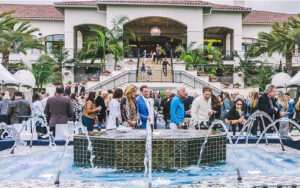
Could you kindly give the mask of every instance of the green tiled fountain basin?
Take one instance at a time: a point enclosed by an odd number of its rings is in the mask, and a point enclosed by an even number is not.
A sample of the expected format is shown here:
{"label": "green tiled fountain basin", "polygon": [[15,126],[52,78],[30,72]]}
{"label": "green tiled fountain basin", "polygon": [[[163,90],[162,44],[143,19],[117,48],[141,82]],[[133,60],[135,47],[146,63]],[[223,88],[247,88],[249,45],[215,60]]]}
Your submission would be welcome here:
{"label": "green tiled fountain basin", "polygon": [[[113,168],[127,170],[140,171],[144,169],[145,140],[146,136],[145,130],[128,130],[124,131],[116,130],[109,130],[90,137],[92,144],[95,157],[93,161],[95,167]],[[152,165],[153,169],[162,170],[171,170],[196,165],[199,158],[201,145],[202,145],[208,132],[203,130],[199,131],[195,130],[154,130],[152,144]],[[206,164],[226,161],[226,135],[219,133],[215,133],[209,136],[202,158],[201,163]],[[87,149],[88,141],[85,135],[76,135],[74,138],[74,162],[75,166],[84,167],[90,167],[90,153]]]}

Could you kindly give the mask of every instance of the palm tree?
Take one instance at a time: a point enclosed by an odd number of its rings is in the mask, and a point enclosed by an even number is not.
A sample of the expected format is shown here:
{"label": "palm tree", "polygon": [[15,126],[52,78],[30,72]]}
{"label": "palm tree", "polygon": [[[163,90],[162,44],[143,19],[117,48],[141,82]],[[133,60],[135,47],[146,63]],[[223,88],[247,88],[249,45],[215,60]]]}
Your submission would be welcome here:
{"label": "palm tree", "polygon": [[256,57],[266,53],[270,56],[276,52],[283,55],[285,57],[287,70],[290,72],[292,69],[292,59],[296,46],[300,44],[300,15],[296,17],[291,17],[287,22],[279,23],[275,23],[272,27],[272,31],[269,33],[263,32],[259,33],[257,42],[250,46],[249,51],[249,55],[252,57]]}
{"label": "palm tree", "polygon": [[105,29],[93,28],[91,30],[95,35],[95,37],[93,37],[87,41],[87,45],[84,48],[79,54],[79,59],[83,60],[88,59],[92,60],[91,61],[91,63],[93,63],[97,60],[100,59],[103,64],[105,61],[105,57],[107,50],[107,39]]}
{"label": "palm tree", "polygon": [[90,59],[92,64],[99,58],[104,65],[106,54],[112,54],[114,58],[114,69],[116,69],[118,61],[123,58],[125,53],[128,49],[128,45],[124,44],[123,37],[127,37],[130,39],[136,39],[134,33],[128,31],[124,32],[124,24],[130,20],[124,16],[113,19],[112,24],[112,28],[110,29],[97,28],[93,28],[89,31],[95,33],[95,37],[93,37],[88,41],[86,46],[79,54],[79,59]]}
{"label": "palm tree", "polygon": [[55,77],[53,82],[57,83],[58,84],[62,84],[63,82],[62,72],[64,64],[69,61],[73,61],[75,60],[71,59],[68,60],[69,55],[68,50],[64,49],[54,49],[52,52],[51,56],[48,57],[52,58],[52,62],[55,64],[54,67],[54,73]]}
{"label": "palm tree", "polygon": [[14,12],[3,12],[5,13],[1,13],[0,16],[0,32],[2,32],[6,30],[8,28],[6,27],[14,23],[15,22],[15,18],[10,15]]}
{"label": "palm tree", "polygon": [[294,29],[293,31],[289,33],[289,37],[293,39],[298,47],[299,50],[300,44],[300,28],[298,29]]}
{"label": "palm tree", "polygon": [[114,70],[116,70],[117,64],[117,62],[123,58],[124,57],[124,53],[123,42],[115,40],[110,40],[108,46],[108,52],[112,54],[114,58]]}
{"label": "palm tree", "polygon": [[32,65],[32,72],[35,78],[36,82],[36,87],[37,85],[38,90],[41,90],[45,84],[49,83],[53,80],[54,72],[54,62],[53,58],[52,58],[46,54],[40,56],[36,63]]}
{"label": "palm tree", "polygon": [[26,54],[28,49],[40,49],[43,47],[39,39],[34,38],[33,33],[38,31],[38,29],[36,28],[31,27],[31,26],[28,21],[22,21],[18,20],[12,16],[12,13],[6,13],[8,14],[4,14],[4,16],[0,17],[0,23],[4,23],[2,26],[0,33],[0,52],[2,55],[2,65],[7,66],[9,62],[9,58],[10,54],[14,51]]}
{"label": "palm tree", "polygon": [[124,24],[129,21],[129,18],[125,16],[120,16],[122,17],[117,17],[112,20],[112,28],[110,30],[111,35],[113,35],[116,40],[123,41],[124,33]]}
{"label": "palm tree", "polygon": [[236,67],[235,71],[238,72],[243,72],[245,79],[245,84],[248,86],[258,86],[261,92],[262,91],[264,90],[266,85],[271,82],[272,74],[276,71],[271,67],[269,67],[264,64],[264,62],[256,60],[252,60],[250,55],[246,52],[243,57],[241,56],[236,52],[235,51],[234,56],[238,58],[240,63],[239,62],[239,67]]}
{"label": "palm tree", "polygon": [[[213,62],[217,63],[218,66],[221,66],[222,60],[222,54],[220,50],[219,49],[212,46],[212,43],[209,43],[208,45],[203,48],[195,47],[194,44],[189,44],[187,48],[186,49],[182,46],[178,46],[175,51],[175,52],[180,54],[180,59],[188,64],[186,64],[186,68],[187,68],[191,65],[195,67],[199,65],[208,65],[210,61],[212,64]],[[211,67],[211,69],[216,69],[213,67]],[[214,72],[214,70],[209,71],[212,72]]]}
{"label": "palm tree", "polygon": [[[108,47],[108,53],[110,53],[113,55],[114,59],[114,70],[115,70],[117,66],[117,62],[124,57],[125,51],[126,49],[127,51],[128,47],[124,45],[124,41],[123,39],[125,34],[124,33],[124,24],[129,21],[129,18],[125,16],[121,16],[123,17],[118,17],[114,19],[113,19],[112,23],[113,25],[112,29],[111,29],[107,31]],[[131,34],[129,34],[129,36],[134,36]]]}

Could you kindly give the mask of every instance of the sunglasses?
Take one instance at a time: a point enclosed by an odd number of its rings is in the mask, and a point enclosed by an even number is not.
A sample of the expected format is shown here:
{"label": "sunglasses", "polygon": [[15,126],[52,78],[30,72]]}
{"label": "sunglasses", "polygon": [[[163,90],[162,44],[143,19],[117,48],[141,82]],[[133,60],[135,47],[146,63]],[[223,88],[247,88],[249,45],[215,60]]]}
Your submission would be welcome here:
{"label": "sunglasses", "polygon": [[237,103],[236,105],[240,106],[244,105],[242,103]]}

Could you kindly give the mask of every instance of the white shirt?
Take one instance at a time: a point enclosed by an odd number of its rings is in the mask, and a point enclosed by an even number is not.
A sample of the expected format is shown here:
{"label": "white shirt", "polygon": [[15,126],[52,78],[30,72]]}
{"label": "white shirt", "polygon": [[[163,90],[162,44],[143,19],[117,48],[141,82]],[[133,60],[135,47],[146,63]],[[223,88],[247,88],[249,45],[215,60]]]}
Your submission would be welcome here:
{"label": "white shirt", "polygon": [[116,119],[118,118],[119,123],[121,120],[120,103],[117,99],[112,99],[109,103],[109,114],[106,126],[106,129],[115,129],[117,124]]}
{"label": "white shirt", "polygon": [[195,122],[207,121],[209,120],[209,116],[208,113],[212,110],[211,107],[211,98],[208,100],[204,99],[203,95],[199,96],[193,101],[191,110],[191,114],[192,120],[197,121]]}

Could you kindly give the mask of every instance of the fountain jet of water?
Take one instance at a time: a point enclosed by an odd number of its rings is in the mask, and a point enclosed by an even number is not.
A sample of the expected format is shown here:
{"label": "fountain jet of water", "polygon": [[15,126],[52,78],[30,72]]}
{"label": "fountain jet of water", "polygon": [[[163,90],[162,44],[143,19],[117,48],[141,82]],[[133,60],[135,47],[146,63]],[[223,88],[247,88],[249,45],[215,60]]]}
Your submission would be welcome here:
{"label": "fountain jet of water", "polygon": [[[237,138],[235,142],[235,144],[238,144],[240,138],[246,131],[246,144],[248,144],[249,136],[253,127],[254,122],[260,118],[263,124],[264,129],[265,129],[264,118],[265,118],[271,123],[273,122],[272,118],[266,113],[262,111],[257,110],[257,111],[252,114],[248,119],[244,125]],[[268,144],[267,137],[265,137],[266,141]],[[261,134],[264,135],[266,134]]]}
{"label": "fountain jet of water", "polygon": [[[227,139],[228,139],[230,144],[233,145],[233,142],[226,125],[223,121],[219,120],[215,120],[209,127],[207,137],[206,135],[205,140],[201,147],[199,157],[197,164],[199,166],[201,163],[202,159],[203,155],[202,157],[205,147],[206,143],[207,145],[208,139],[208,138],[211,134],[213,128],[217,125],[221,125],[224,130],[226,134]],[[236,169],[237,175],[237,179],[240,183],[242,180],[242,179],[240,171],[238,167]]]}
{"label": "fountain jet of water", "polygon": [[72,135],[66,135],[66,139],[67,138],[65,142],[64,149],[62,155],[60,159],[61,163],[59,166],[59,170],[58,170],[54,184],[57,186],[61,185],[60,184],[60,176],[63,169],[63,161],[65,154],[67,150],[67,148],[69,144],[70,138],[74,135],[70,134]]}
{"label": "fountain jet of water", "polygon": [[[285,148],[283,142],[282,144],[282,139],[279,131],[276,125],[278,123],[282,122],[286,122],[290,123],[298,129],[300,130],[300,125],[293,120],[289,119],[284,117],[285,118],[281,118],[275,121],[274,122],[267,126],[263,133],[264,133],[265,134],[269,129],[273,127],[275,130],[279,138],[280,143],[281,145],[282,151],[285,151]],[[262,134],[257,141],[256,144],[260,143],[260,141],[262,138]],[[282,126],[281,124],[280,126]]]}
{"label": "fountain jet of water", "polygon": [[14,133],[13,138],[14,136],[14,144],[11,149],[10,153],[13,154],[15,153],[15,150],[18,144],[19,145],[21,142],[21,134],[25,128],[26,126],[26,121],[23,121],[22,126],[20,130],[21,131],[16,130],[16,128],[12,128],[15,130]]}
{"label": "fountain jet of water", "polygon": [[232,138],[231,138],[228,130],[226,125],[225,125],[223,121],[219,120],[215,120],[209,127],[208,132],[208,134],[207,134],[203,143],[201,146],[199,157],[197,164],[199,166],[202,160],[202,156],[206,145],[208,141],[208,139],[212,132],[212,129],[217,125],[221,125],[224,130],[226,134],[227,139],[228,139],[230,144],[233,144]]}
{"label": "fountain jet of water", "polygon": [[143,175],[148,177],[148,188],[152,188],[152,127],[149,121],[148,120],[146,127],[146,136],[145,149],[144,166],[145,170]]}

